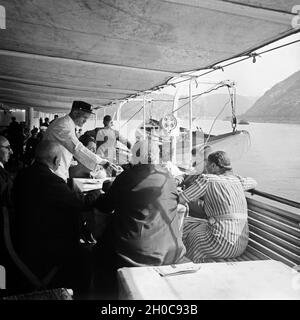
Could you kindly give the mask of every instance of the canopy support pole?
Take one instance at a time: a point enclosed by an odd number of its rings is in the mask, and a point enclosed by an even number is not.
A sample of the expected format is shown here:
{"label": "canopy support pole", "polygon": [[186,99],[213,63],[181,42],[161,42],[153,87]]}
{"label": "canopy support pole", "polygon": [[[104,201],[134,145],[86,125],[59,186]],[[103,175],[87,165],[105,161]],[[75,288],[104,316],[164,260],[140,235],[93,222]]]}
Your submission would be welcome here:
{"label": "canopy support pole", "polygon": [[34,108],[32,107],[28,107],[26,110],[26,123],[29,129],[31,130],[33,126],[34,110]]}
{"label": "canopy support pole", "polygon": [[143,137],[145,141],[146,138],[146,107],[145,94],[143,97]]}
{"label": "canopy support pole", "polygon": [[195,79],[191,79],[189,82],[189,150],[189,154],[188,158],[189,164],[189,168],[192,164],[192,155],[193,141],[192,124],[192,117],[193,115],[192,110],[193,104],[192,87],[192,83],[194,80]]}
{"label": "canopy support pole", "polygon": [[121,122],[120,124],[121,118],[121,113],[123,105],[127,102],[125,101],[119,101],[118,104],[117,114],[118,130],[122,129],[121,128]]}
{"label": "canopy support pole", "polygon": [[[173,108],[172,112],[174,116],[178,119],[177,115],[178,113],[177,108],[178,110],[178,105],[179,99],[183,90],[184,86],[179,86],[176,91],[173,102]],[[177,138],[174,134],[174,136],[172,136],[172,157],[171,159],[174,164],[176,164],[177,160]],[[183,159],[184,153],[184,149],[181,148],[181,159],[178,161],[184,161],[184,157]],[[181,124],[177,123],[178,126]],[[179,132],[179,129],[178,130]]]}
{"label": "canopy support pole", "polygon": [[96,129],[97,125],[97,120],[98,110],[96,110],[95,113],[95,124],[94,126]]}

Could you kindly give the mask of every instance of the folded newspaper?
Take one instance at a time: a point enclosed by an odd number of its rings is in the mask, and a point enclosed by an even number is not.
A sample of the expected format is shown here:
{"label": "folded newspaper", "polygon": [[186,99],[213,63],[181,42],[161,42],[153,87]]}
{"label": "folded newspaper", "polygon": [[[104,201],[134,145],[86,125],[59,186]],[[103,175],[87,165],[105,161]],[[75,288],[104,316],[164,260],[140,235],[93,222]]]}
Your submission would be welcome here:
{"label": "folded newspaper", "polygon": [[169,276],[184,274],[188,273],[192,273],[196,272],[201,268],[200,264],[194,264],[193,262],[189,262],[189,263],[180,264],[164,266],[156,267],[154,267],[154,270],[159,273],[162,277]]}

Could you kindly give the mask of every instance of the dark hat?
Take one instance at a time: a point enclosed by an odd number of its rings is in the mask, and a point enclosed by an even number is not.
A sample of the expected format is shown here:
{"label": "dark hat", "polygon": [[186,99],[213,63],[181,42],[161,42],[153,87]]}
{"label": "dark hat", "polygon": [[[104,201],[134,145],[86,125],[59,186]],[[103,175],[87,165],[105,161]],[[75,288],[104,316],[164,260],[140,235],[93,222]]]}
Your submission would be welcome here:
{"label": "dark hat", "polygon": [[72,108],[72,110],[81,110],[85,112],[93,114],[92,105],[90,105],[90,104],[83,101],[73,101]]}

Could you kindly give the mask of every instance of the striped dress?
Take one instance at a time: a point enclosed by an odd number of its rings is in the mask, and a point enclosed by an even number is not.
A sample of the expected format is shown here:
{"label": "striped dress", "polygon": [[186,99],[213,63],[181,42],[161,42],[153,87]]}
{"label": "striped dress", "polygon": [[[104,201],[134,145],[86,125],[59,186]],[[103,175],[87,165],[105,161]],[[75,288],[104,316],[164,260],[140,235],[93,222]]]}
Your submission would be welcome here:
{"label": "striped dress", "polygon": [[244,190],[248,190],[254,188],[257,184],[255,180],[251,178],[244,178],[234,175],[225,175],[203,174],[188,188],[181,193],[181,196],[188,202],[201,198],[204,202],[204,210],[209,220],[192,217],[186,217],[184,222],[183,237],[183,241],[186,247],[188,257],[195,263],[204,262],[206,258],[232,258],[238,256],[243,253],[248,243],[247,205]]}

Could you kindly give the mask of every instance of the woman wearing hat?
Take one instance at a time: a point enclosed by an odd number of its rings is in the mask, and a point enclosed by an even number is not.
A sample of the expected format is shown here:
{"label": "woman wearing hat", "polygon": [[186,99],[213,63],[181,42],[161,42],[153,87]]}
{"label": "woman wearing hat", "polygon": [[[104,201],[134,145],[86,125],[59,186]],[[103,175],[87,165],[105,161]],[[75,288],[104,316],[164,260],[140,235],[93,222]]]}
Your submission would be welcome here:
{"label": "woman wearing hat", "polygon": [[185,190],[180,194],[181,202],[186,203],[199,199],[204,200],[204,211],[209,219],[201,219],[194,217],[186,217],[184,222],[183,239],[187,252],[186,256],[196,263],[202,262],[209,258],[233,258],[242,254],[246,248],[248,243],[247,204],[244,191],[254,188],[257,184],[255,180],[251,178],[244,178],[233,174],[230,159],[224,151],[217,151],[209,154],[206,165],[206,173],[200,176]]}

